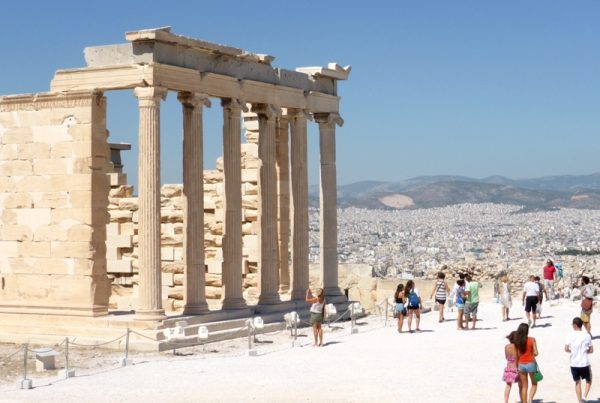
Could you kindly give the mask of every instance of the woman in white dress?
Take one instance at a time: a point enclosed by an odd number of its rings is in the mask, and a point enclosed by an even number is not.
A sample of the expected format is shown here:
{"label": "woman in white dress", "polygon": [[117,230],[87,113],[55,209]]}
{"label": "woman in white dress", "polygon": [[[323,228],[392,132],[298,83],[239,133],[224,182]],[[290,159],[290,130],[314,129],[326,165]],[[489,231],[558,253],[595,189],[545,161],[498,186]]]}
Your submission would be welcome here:
{"label": "woman in white dress", "polygon": [[509,310],[512,305],[511,291],[510,289],[509,280],[507,276],[503,276],[501,280],[502,282],[500,289],[500,302],[502,306],[502,311],[503,321],[509,321]]}

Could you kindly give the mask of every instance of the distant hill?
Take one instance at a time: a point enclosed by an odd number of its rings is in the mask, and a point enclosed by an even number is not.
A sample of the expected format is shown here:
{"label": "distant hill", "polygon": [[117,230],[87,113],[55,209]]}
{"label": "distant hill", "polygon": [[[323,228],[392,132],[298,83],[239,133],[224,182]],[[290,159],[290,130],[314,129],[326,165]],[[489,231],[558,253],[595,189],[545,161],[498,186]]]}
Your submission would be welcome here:
{"label": "distant hill", "polygon": [[[567,175],[515,180],[500,176],[493,176],[480,179],[458,176],[424,176],[396,182],[364,181],[338,187],[338,206],[343,207],[351,206],[375,209],[407,209],[441,207],[449,205],[465,203],[497,203],[519,205],[528,210],[546,210],[560,208],[600,209],[600,172],[589,175]],[[318,187],[312,187],[311,192],[311,203],[318,206]]]}

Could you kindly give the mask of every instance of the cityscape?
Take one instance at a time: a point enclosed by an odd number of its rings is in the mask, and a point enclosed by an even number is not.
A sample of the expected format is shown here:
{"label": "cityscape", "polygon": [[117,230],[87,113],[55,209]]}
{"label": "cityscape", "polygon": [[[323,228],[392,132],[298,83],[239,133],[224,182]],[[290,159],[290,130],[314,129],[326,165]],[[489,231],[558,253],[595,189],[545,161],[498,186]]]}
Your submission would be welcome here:
{"label": "cityscape", "polygon": [[[563,209],[551,211],[523,212],[519,206],[487,203],[483,204],[461,204],[439,208],[408,210],[378,210],[354,208],[338,209],[338,259],[340,263],[359,263],[372,265],[375,275],[384,276],[412,275],[416,277],[434,275],[444,263],[452,268],[474,267],[493,275],[505,270],[519,283],[530,273],[539,274],[546,258],[550,258],[564,266],[566,276],[584,272],[593,275],[599,269],[597,256],[600,252],[600,210]],[[318,210],[311,210],[310,239],[311,262],[318,262],[319,257]]]}

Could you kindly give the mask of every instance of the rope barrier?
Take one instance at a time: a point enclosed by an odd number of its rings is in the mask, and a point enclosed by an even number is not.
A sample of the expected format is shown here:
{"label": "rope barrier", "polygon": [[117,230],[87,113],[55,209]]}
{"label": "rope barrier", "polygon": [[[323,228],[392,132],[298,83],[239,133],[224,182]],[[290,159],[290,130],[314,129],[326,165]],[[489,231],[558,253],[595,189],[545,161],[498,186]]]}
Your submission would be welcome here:
{"label": "rope barrier", "polygon": [[20,346],[16,351],[3,358],[3,361],[5,361],[11,358],[17,354],[22,351],[23,347],[24,346]]}
{"label": "rope barrier", "polygon": [[127,333],[124,334],[112,340],[105,342],[93,344],[88,344],[78,343],[73,341],[69,341],[69,344],[81,347],[90,347],[94,348],[102,346],[113,343],[125,337],[126,337]]}

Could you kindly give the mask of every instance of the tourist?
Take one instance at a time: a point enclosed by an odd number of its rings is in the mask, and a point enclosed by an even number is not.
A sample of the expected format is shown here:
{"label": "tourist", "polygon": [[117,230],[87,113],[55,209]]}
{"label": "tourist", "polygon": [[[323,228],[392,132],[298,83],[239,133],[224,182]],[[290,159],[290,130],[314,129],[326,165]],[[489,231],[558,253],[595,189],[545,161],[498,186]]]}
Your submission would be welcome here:
{"label": "tourist", "polygon": [[581,318],[588,333],[591,335],[591,316],[593,308],[593,302],[595,291],[594,286],[590,283],[590,279],[586,276],[582,276],[581,299]]}
{"label": "tourist", "polygon": [[313,295],[309,288],[306,293],[305,301],[312,304],[310,310],[310,322],[313,330],[314,340],[314,347],[318,346],[319,347],[323,345],[323,334],[322,325],[324,316],[325,306],[325,300],[323,291],[322,287],[316,290],[316,296]]}
{"label": "tourist", "polygon": [[551,294],[546,295],[548,300],[551,301],[554,297],[554,282],[556,278],[557,269],[551,259],[547,259],[543,268],[543,279],[544,279],[543,283],[545,290]]}
{"label": "tourist", "polygon": [[[514,344],[516,345],[518,352],[518,367],[520,382],[520,394],[522,402],[532,402],[537,389],[537,382],[534,377],[534,374],[537,370],[537,365],[535,357],[538,355],[538,351],[536,341],[534,337],[528,337],[529,326],[522,322],[518,327],[514,339]],[[531,388],[529,391],[529,399],[528,396],[528,375],[531,381]]]}
{"label": "tourist", "polygon": [[575,383],[575,391],[579,402],[586,400],[582,400],[581,379],[585,379],[586,383],[585,392],[582,398],[587,400],[592,381],[592,374],[588,354],[593,353],[592,339],[590,333],[582,332],[583,322],[580,318],[575,317],[572,322],[573,329],[566,339],[565,351],[570,353],[570,367],[572,376]]}
{"label": "tourist", "polygon": [[517,382],[518,383],[520,379],[517,366],[518,354],[517,348],[515,342],[516,331],[512,331],[507,337],[509,343],[505,345],[505,357],[507,362],[506,366],[504,370],[502,379],[506,383],[504,395],[504,399],[505,403],[508,403],[511,389],[513,383]]}
{"label": "tourist", "polygon": [[522,303],[525,307],[526,316],[528,321],[528,325],[535,327],[536,321],[536,307],[538,302],[539,294],[539,286],[535,282],[535,276],[531,275],[528,280],[524,285],[524,289],[522,297]]}
{"label": "tourist", "polygon": [[416,288],[413,280],[408,280],[404,290],[404,295],[408,304],[407,308],[408,314],[408,329],[412,334],[412,317],[415,316],[416,318],[416,331],[420,333],[420,315],[422,307],[421,299],[418,292]]}
{"label": "tourist", "polygon": [[[445,279],[445,275],[441,270],[437,276],[437,280],[433,289],[430,296],[432,300],[435,294],[435,301],[438,305],[439,309],[439,322],[443,322],[445,320],[444,315],[444,306],[446,302],[448,294],[450,290],[449,285]],[[444,269],[448,267],[445,265],[441,268]]]}
{"label": "tourist", "polygon": [[464,330],[465,328],[463,322],[464,315],[465,299],[465,283],[464,279],[459,279],[457,282],[458,288],[456,292],[456,296],[457,318],[457,330]]}
{"label": "tourist", "polygon": [[509,321],[509,311],[512,306],[511,288],[510,287],[508,276],[504,275],[501,280],[502,283],[500,287],[500,302],[502,306],[502,313],[503,321]]}
{"label": "tourist", "polygon": [[395,301],[395,316],[397,319],[397,330],[401,334],[404,321],[404,319],[407,314],[407,310],[405,306],[404,288],[404,284],[398,284],[396,291],[394,295]]}
{"label": "tourist", "polygon": [[474,330],[476,326],[477,316],[479,301],[479,293],[480,283],[473,279],[472,275],[468,274],[467,273],[466,278],[468,284],[465,289],[466,296],[465,309],[464,308],[466,330],[468,328],[468,324],[472,319],[472,325],[471,329]]}
{"label": "tourist", "polygon": [[464,280],[465,276],[465,274],[463,273],[459,273],[459,278],[454,285],[449,295],[449,300],[453,302],[453,304],[456,304],[457,295],[458,287],[459,289],[458,281],[460,280]]}
{"label": "tourist", "polygon": [[[536,306],[535,313],[535,317],[536,315],[537,319],[541,319],[542,307],[543,300],[544,295],[546,292],[546,290],[543,285],[539,276],[535,276],[535,279],[534,277],[535,282],[538,286],[539,294],[538,302]],[[546,295],[548,298],[547,293]]]}

